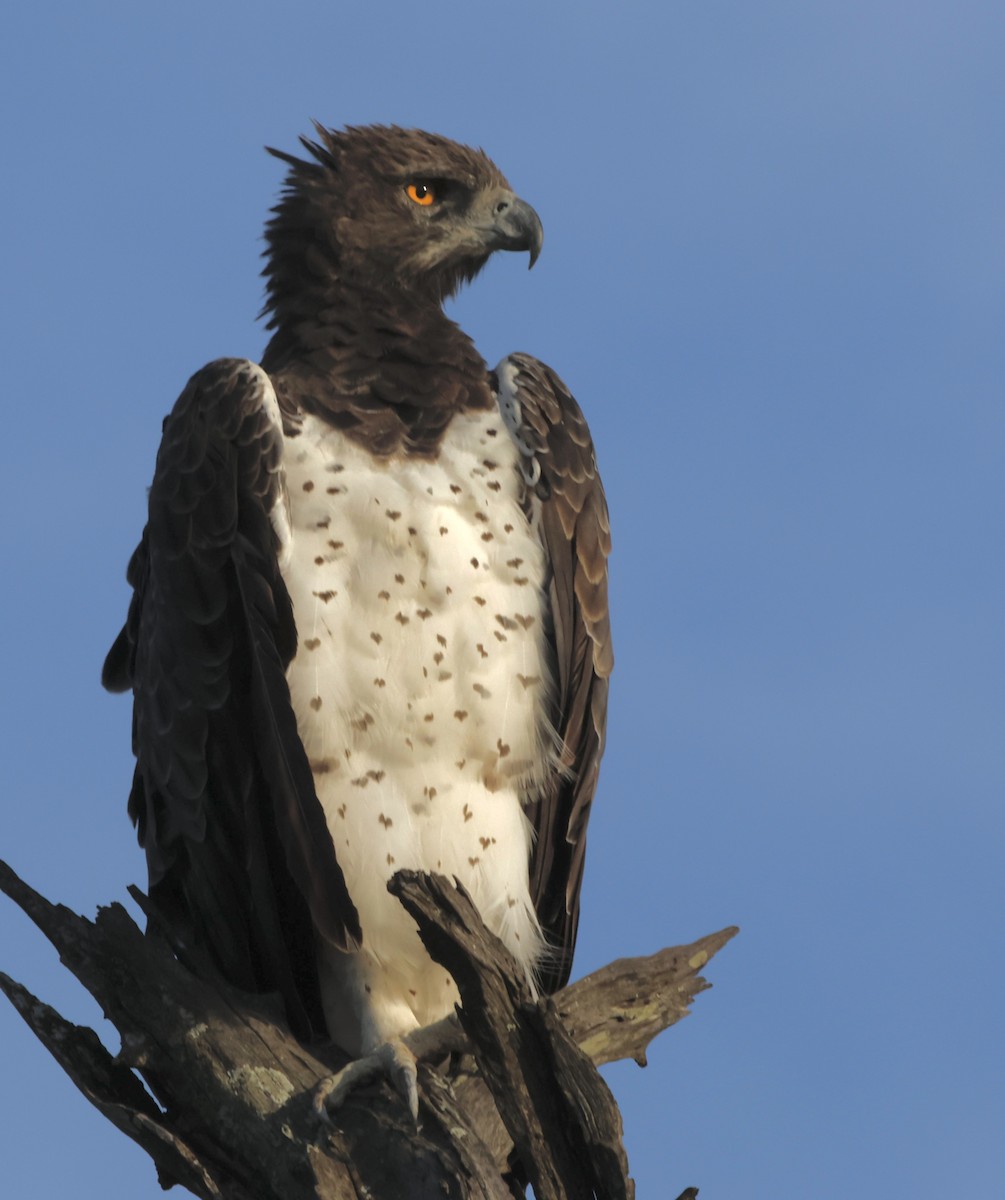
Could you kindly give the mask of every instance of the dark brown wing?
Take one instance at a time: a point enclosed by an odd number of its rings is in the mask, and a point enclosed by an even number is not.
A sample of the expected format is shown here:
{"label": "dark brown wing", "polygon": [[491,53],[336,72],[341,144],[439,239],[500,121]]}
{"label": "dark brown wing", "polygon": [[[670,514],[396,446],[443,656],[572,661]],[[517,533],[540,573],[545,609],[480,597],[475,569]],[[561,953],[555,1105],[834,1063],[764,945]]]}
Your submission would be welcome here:
{"label": "dark brown wing", "polygon": [[607,558],[612,548],[607,507],[587,423],[574,398],[555,373],[531,356],[514,353],[498,366],[494,378],[502,415],[523,452],[533,517],[538,521],[550,568],[548,587],[556,694],[553,721],[562,742],[562,774],[555,776],[530,805],[529,812],[536,834],[531,867],[531,895],[555,956],[541,970],[542,987],[551,992],[566,984],[570,973],[577,930],[588,817],[596,786],[604,741],[609,677],[613,664],[607,593]]}
{"label": "dark brown wing", "polygon": [[103,683],[112,691],[134,690],[133,744],[137,762],[129,808],[147,855],[151,897],[171,927],[172,938],[197,961],[206,951],[227,980],[250,991],[281,991],[293,1026],[303,1035],[324,1030],[317,992],[314,931],[343,949],[360,940],[358,918],[344,884],[292,711],[284,672],[296,649],[296,628],[276,555],[286,510],[281,468],[282,429],[271,381],[261,369],[246,360],[218,360],[192,377],[165,423],[149,500],[149,520],[127,573],[134,590],[126,625],[105,660]]}

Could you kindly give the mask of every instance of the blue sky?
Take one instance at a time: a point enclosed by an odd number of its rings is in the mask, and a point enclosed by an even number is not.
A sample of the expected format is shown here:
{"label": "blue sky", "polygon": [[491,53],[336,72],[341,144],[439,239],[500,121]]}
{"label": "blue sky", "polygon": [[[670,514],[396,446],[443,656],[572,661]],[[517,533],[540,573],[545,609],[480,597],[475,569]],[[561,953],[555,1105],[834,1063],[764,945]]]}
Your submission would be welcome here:
{"label": "blue sky", "polygon": [[[18,6],[7,15],[0,56],[5,393],[2,659],[8,682],[0,853],[45,894],[89,915],[144,875],[124,806],[131,768],[128,703],[99,691],[99,664],[126,610],[125,564],[140,530],[161,420],[190,373],[211,357],[260,353],[260,230],[282,174],[261,146],[293,147],[310,122],[416,124],[485,147],[545,222],[545,252],[531,275],[514,255],[493,263],[452,308],[491,362],[518,348],[547,360],[573,388],[592,423],[614,523],[613,596],[617,660],[607,756],[591,832],[577,973],[737,923],[743,933],[708,970],[716,988],[652,1048],[649,1068],[611,1068],[640,1199],[699,1185],[703,1197],[996,1196],[1005,1184],[1005,1040],[1001,1035],[1005,819],[1003,490],[1005,327],[1005,10],[977,0],[573,4],[179,3]],[[0,1151],[11,1196],[159,1197],[149,1161],[88,1106],[12,1012],[0,1007],[4,1070]],[[0,965],[76,1021],[101,1017],[20,913],[0,904]]]}

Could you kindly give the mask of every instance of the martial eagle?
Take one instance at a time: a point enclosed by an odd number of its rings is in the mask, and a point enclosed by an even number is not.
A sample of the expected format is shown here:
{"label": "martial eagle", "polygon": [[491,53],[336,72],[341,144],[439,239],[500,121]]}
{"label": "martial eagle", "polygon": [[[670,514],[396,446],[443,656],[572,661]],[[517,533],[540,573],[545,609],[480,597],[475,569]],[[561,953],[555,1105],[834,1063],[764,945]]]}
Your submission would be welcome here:
{"label": "martial eagle", "polygon": [[393,127],[317,128],[317,141],[301,139],[309,158],[271,151],[289,166],[283,191],[266,228],[268,344],[261,362],[219,359],[192,376],[165,422],[149,499],[148,522],[127,571],[133,594],[126,624],[107,657],[102,681],[112,691],[132,689],[135,774],[128,807],[148,862],[150,895],[177,948],[245,990],[281,992],[292,1028],[302,1037],[328,1035],[355,1057],[452,1011],[457,988],[425,953],[412,923],[385,885],[399,867],[436,871],[461,881],[538,990],[552,991],[567,981],[576,936],[587,824],[602,752],[611,654],[607,598],[608,515],[586,421],[571,394],[551,369],[525,354],[511,354],[492,371],[441,305],[499,249],[541,251],[542,223],[484,153],[427,133]]}

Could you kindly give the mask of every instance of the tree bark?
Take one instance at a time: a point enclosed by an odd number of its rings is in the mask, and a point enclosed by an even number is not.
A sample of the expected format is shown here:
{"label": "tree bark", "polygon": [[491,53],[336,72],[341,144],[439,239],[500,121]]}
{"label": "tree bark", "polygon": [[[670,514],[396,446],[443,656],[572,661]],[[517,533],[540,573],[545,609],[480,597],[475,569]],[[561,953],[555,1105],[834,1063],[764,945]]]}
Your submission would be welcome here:
{"label": "tree bark", "polygon": [[[0,862],[0,887],[34,921],[119,1031],[122,1049],[113,1057],[91,1029],[73,1025],[2,972],[0,987],[88,1100],[153,1158],[162,1185],[180,1184],[202,1200],[513,1200],[529,1179],[539,1200],[629,1200],[635,1194],[621,1142],[621,1116],[595,1065],[621,1058],[645,1062],[645,1049],[655,1035],[687,1014],[692,999],[709,985],[697,972],[736,932],[735,927],[645,958],[618,960],[552,996],[534,1000],[503,945],[484,928],[469,898],[442,878],[401,871],[390,886],[416,921],[429,953],[453,974],[461,993],[460,1030],[474,1053],[452,1058],[444,1070],[420,1064],[420,1121],[417,1129],[404,1103],[387,1083],[370,1084],[353,1093],[326,1128],[313,1112],[312,1092],[346,1057],[330,1044],[303,1046],[289,1034],[278,1001],[194,977],[157,938],[146,937],[119,903],[100,910],[94,923],[46,900]],[[425,1051],[428,1035],[421,1031],[405,1040]]]}

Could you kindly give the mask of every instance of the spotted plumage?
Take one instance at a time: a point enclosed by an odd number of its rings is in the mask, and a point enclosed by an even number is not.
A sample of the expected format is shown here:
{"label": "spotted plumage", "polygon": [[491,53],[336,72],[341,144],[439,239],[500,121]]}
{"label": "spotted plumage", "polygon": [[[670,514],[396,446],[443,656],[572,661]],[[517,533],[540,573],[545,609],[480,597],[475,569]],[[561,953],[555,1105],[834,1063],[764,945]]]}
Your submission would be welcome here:
{"label": "spotted plumage", "polygon": [[147,854],[152,897],[176,944],[198,969],[209,961],[240,987],[280,991],[298,1032],[330,1035],[354,1054],[447,1013],[457,998],[451,979],[431,962],[385,882],[402,866],[443,872],[460,879],[534,984],[548,991],[567,979],[575,940],[586,828],[602,747],[611,654],[606,602],[607,513],[583,414],[557,377],[533,358],[512,354],[490,373],[467,337],[443,314],[441,302],[497,249],[540,249],[540,223],[484,155],[430,134],[376,127],[333,132],[319,128],[306,160],[280,154],[291,170],[268,230],[268,308],[273,335],[261,364],[222,359],[193,376],[167,421],[150,495],[149,521],[128,573],[134,594],[127,623],[105,662],[105,685],[134,691],[135,780],[129,806]]}

